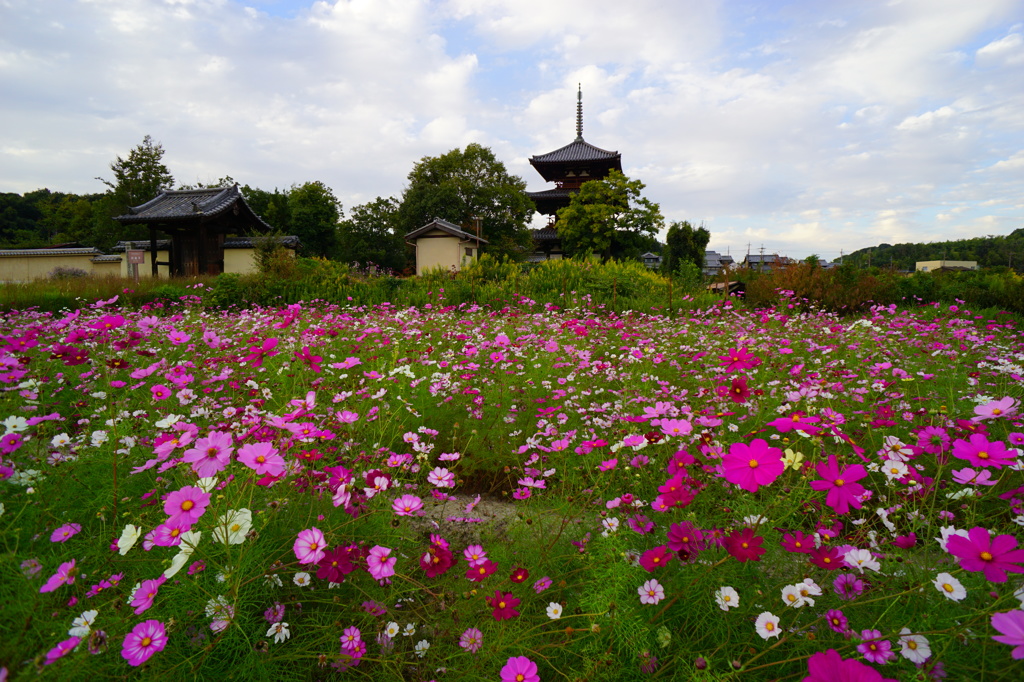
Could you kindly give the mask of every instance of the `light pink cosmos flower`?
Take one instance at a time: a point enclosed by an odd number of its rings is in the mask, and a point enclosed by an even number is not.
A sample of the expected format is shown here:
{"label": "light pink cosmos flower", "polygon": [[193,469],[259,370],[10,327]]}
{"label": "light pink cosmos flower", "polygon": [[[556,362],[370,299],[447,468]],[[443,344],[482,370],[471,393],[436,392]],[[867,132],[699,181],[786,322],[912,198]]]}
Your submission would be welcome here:
{"label": "light pink cosmos flower", "polygon": [[664,589],[656,579],[651,579],[647,581],[637,590],[640,596],[640,600],[642,604],[648,604],[655,605],[665,597]]}
{"label": "light pink cosmos flower", "polygon": [[283,475],[285,471],[285,460],[269,441],[256,443],[246,444],[239,448],[237,458],[239,462],[252,469],[259,474],[277,477]]}
{"label": "light pink cosmos flower", "polygon": [[81,531],[81,525],[76,523],[69,523],[61,526],[54,530],[50,538],[50,542],[65,542],[72,537]]}
{"label": "light pink cosmos flower", "polygon": [[953,471],[953,480],[959,484],[992,486],[997,484],[999,480],[991,480],[992,475],[990,471],[986,470],[977,471],[970,468],[964,468],[962,469]]}
{"label": "light pink cosmos flower", "polygon": [[164,505],[164,512],[168,514],[167,524],[194,525],[204,513],[210,501],[211,495],[196,486],[186,486],[169,494]]}
{"label": "light pink cosmos flower", "polygon": [[194,470],[200,478],[213,477],[227,466],[234,449],[232,433],[213,431],[207,437],[196,440],[193,448],[186,450],[183,456],[184,461],[192,464]]}
{"label": "light pink cosmos flower", "polygon": [[1007,612],[992,614],[990,622],[993,628],[1003,634],[992,636],[993,640],[1015,647],[1011,652],[1012,659],[1024,659],[1024,610],[1015,610]]}
{"label": "light pink cosmos flower", "polygon": [[407,494],[400,497],[393,502],[392,508],[396,515],[401,516],[416,516],[423,506],[420,498],[414,495]]}
{"label": "light pink cosmos flower", "polygon": [[991,419],[997,419],[1003,417],[1008,417],[1016,414],[1019,404],[1017,400],[1008,396],[998,400],[991,401],[985,404],[975,407],[974,411],[976,416],[971,419],[976,422]]}
{"label": "light pink cosmos flower", "polygon": [[370,551],[367,557],[367,566],[369,574],[376,580],[383,580],[392,576],[395,574],[394,566],[397,561],[397,557],[390,556],[392,549],[380,546],[374,546]]}
{"label": "light pink cosmos flower", "polygon": [[685,436],[690,434],[693,430],[692,423],[686,420],[670,419],[662,419],[659,425],[663,433],[668,436]]}
{"label": "light pink cosmos flower", "polygon": [[122,650],[122,657],[132,666],[136,667],[145,662],[156,653],[163,650],[167,643],[167,637],[165,627],[159,620],[148,620],[135,626],[131,632],[125,637]]}
{"label": "light pink cosmos flower", "polygon": [[306,564],[317,563],[323,559],[328,545],[322,532],[316,526],[299,532],[297,539],[293,546],[293,550],[300,564]]}
{"label": "light pink cosmos flower", "polygon": [[428,475],[427,479],[429,483],[438,487],[454,487],[454,474],[445,468],[439,467],[435,467]]}

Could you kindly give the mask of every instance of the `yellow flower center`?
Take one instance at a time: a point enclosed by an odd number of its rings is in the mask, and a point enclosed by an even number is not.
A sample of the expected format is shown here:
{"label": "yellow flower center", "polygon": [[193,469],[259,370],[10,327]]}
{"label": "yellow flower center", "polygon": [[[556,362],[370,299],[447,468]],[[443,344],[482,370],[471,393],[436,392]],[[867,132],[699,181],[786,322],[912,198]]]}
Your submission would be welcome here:
{"label": "yellow flower center", "polygon": [[775,627],[774,623],[768,621],[765,625],[765,629],[769,632],[770,632],[774,631]]}
{"label": "yellow flower center", "polygon": [[993,559],[993,555],[990,552],[984,551],[980,553],[980,558],[985,561],[990,561]]}
{"label": "yellow flower center", "polygon": [[140,642],[140,646],[146,647],[150,645],[152,641],[152,639],[148,636],[143,638]]}
{"label": "yellow flower center", "polygon": [[194,506],[194,502],[191,500],[185,500],[181,505],[181,509],[184,511],[190,511]]}
{"label": "yellow flower center", "polygon": [[944,583],[942,586],[944,590],[948,593],[952,593],[955,589],[952,585],[948,583]]}
{"label": "yellow flower center", "polygon": [[751,469],[752,468],[757,468],[758,466],[758,461],[754,459],[750,459],[748,463]]}
{"label": "yellow flower center", "polygon": [[834,480],[834,484],[837,486],[843,486],[845,482],[842,478]]}
{"label": "yellow flower center", "polygon": [[983,459],[989,459],[989,455],[986,451],[982,451],[977,454],[978,458]]}
{"label": "yellow flower center", "polygon": [[260,464],[264,463],[267,459],[262,455],[258,455],[260,456],[257,456],[255,461]]}
{"label": "yellow flower center", "polygon": [[917,642],[913,640],[908,640],[906,643],[907,647],[911,650],[917,650],[918,646]]}

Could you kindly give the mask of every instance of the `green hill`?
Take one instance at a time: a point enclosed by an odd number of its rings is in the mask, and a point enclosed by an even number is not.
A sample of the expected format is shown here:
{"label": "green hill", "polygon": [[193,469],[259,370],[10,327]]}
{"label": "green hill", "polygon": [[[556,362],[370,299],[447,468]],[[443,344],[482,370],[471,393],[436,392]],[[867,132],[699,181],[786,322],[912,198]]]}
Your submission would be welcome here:
{"label": "green hill", "polygon": [[980,267],[1008,266],[1019,272],[1024,272],[1024,228],[1019,228],[1005,236],[989,236],[968,239],[930,243],[882,244],[853,252],[845,257],[844,261],[860,267],[872,266],[887,267],[891,266],[900,270],[913,270],[916,262],[932,260],[960,260],[977,261]]}

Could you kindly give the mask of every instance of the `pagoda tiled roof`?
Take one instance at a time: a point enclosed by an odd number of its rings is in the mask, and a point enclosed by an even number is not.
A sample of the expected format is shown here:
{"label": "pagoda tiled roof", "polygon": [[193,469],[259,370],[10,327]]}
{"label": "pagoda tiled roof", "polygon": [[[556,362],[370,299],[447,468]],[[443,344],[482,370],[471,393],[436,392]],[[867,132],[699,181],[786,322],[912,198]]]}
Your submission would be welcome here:
{"label": "pagoda tiled roof", "polygon": [[617,159],[621,158],[620,152],[604,150],[588,143],[581,138],[577,138],[570,144],[548,153],[531,157],[530,161],[531,165],[554,163],[569,163],[585,161],[604,161]]}
{"label": "pagoda tiled roof", "polygon": [[231,187],[188,190],[165,190],[148,202],[128,209],[128,213],[113,219],[123,224],[193,222],[201,218],[215,218],[236,207],[244,211],[256,221],[258,225],[268,230],[273,229],[251,210],[246,203],[237,185]]}
{"label": "pagoda tiled roof", "polygon": [[532,238],[537,241],[556,241],[560,239],[557,230],[554,228],[549,226],[540,229],[532,230],[531,233]]}
{"label": "pagoda tiled roof", "polygon": [[535,200],[542,199],[555,199],[568,198],[579,191],[579,189],[571,189],[556,188],[552,189],[526,193],[530,198]]}

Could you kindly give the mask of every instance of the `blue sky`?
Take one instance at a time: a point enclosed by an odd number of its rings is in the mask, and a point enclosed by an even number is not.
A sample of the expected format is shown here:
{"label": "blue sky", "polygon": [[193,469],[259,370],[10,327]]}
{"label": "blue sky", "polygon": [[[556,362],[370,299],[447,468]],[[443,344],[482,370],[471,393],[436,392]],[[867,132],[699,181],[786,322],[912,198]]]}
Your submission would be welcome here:
{"label": "blue sky", "polygon": [[266,190],[318,179],[331,186],[346,208],[383,196],[398,196],[415,161],[476,141],[486,145],[534,190],[547,188],[527,161],[573,139],[576,86],[583,83],[586,140],[621,152],[626,173],[646,183],[645,196],[659,203],[667,219],[706,223],[712,234],[711,247],[736,255],[761,249],[801,258],[813,252],[830,259],[868,245],[1004,234],[1024,225],[1024,3],[1019,0],[862,0],[733,2],[698,0],[591,0],[584,5],[543,0],[348,0],[317,2],[281,0],[0,0],[0,191],[27,192],[41,187],[81,193],[102,191],[109,164],[150,134],[166,148],[165,161],[179,183],[210,182],[226,175]]}

